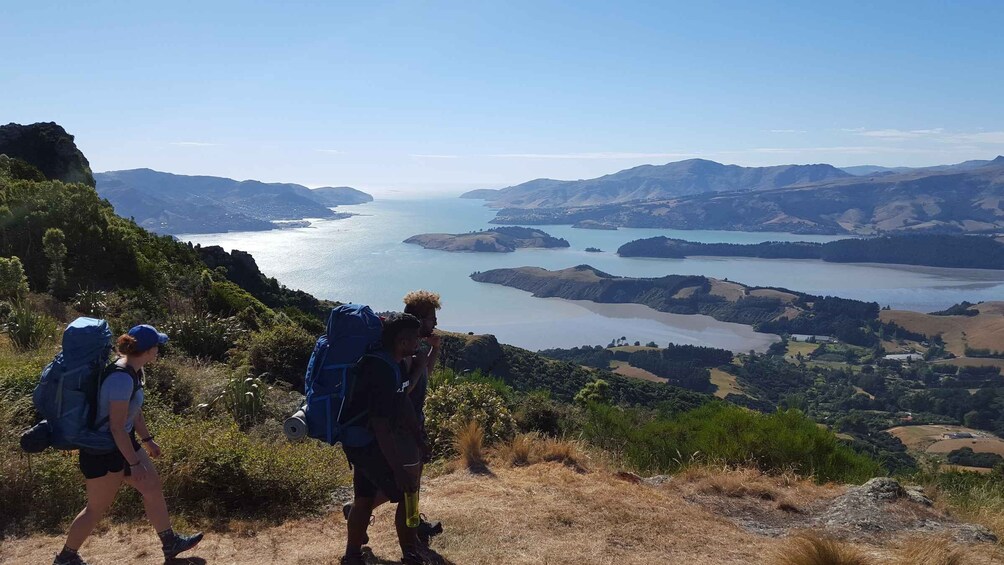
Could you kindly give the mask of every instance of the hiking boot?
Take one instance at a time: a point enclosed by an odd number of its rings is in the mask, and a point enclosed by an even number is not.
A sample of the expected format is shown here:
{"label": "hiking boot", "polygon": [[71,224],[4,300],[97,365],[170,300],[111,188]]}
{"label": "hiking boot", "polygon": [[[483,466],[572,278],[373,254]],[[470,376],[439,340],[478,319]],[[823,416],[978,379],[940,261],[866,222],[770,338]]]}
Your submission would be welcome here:
{"label": "hiking boot", "polygon": [[427,561],[422,555],[417,552],[408,552],[403,556],[401,561],[402,565],[428,565]]}
{"label": "hiking boot", "polygon": [[170,540],[163,543],[162,549],[166,560],[174,559],[179,554],[193,548],[199,544],[203,538],[203,533],[200,532],[193,535],[181,535],[175,534]]}
{"label": "hiking boot", "polygon": [[88,565],[77,553],[70,554],[60,553],[55,558],[52,565]]}
{"label": "hiking boot", "polygon": [[342,557],[340,561],[340,565],[367,565],[363,554],[358,554],[356,555],[346,555]]}
{"label": "hiking boot", "polygon": [[443,531],[443,527],[440,521],[433,522],[429,523],[423,513],[420,517],[420,522],[417,528],[417,535],[422,545],[428,547],[432,538],[442,533]]}
{"label": "hiking boot", "polygon": [[[349,515],[353,506],[353,502],[349,502],[344,504],[342,508],[344,519],[345,517],[346,522],[348,521]],[[362,541],[363,545],[368,544],[369,538],[368,533],[364,533]],[[370,525],[372,525],[374,520],[373,516],[371,514],[370,519]]]}

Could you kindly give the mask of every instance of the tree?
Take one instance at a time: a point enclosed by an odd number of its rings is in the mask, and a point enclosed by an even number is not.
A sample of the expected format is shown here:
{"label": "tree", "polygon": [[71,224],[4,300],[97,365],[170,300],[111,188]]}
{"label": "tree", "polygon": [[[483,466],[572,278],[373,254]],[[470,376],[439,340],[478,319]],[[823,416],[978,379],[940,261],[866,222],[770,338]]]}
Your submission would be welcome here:
{"label": "tree", "polygon": [[575,397],[575,402],[581,404],[598,403],[607,404],[610,402],[609,395],[609,383],[601,379],[597,379],[586,384]]}
{"label": "tree", "polygon": [[48,284],[49,282],[49,293],[54,296],[61,297],[66,289],[65,261],[67,253],[67,248],[65,242],[65,236],[62,230],[58,228],[49,228],[45,233],[43,237],[43,247],[44,253],[50,263]]}
{"label": "tree", "polygon": [[0,300],[8,300],[15,301],[24,298],[29,291],[28,282],[21,262],[19,258],[15,257],[6,258],[0,257]]}

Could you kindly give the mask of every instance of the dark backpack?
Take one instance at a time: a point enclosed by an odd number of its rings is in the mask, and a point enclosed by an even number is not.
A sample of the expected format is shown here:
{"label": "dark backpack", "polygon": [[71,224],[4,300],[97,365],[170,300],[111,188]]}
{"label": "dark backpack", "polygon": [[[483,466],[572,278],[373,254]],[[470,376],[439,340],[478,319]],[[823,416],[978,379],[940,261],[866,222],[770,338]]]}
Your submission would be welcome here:
{"label": "dark backpack", "polygon": [[111,332],[105,320],[82,317],[71,322],[63,332],[62,349],[42,372],[40,380],[33,393],[33,402],[43,421],[23,434],[21,444],[26,451],[39,452],[50,446],[60,450],[83,449],[98,451],[109,451],[116,448],[110,433],[96,431],[95,420],[98,390],[106,369],[111,349]]}
{"label": "dark backpack", "polygon": [[318,338],[305,374],[306,402],[302,410],[307,436],[320,440],[332,445],[339,442],[348,447],[361,446],[371,443],[373,436],[364,422],[365,412],[346,418],[345,411],[352,397],[358,376],[357,365],[363,356],[374,356],[388,362],[398,371],[397,365],[375,352],[379,349],[382,332],[382,322],[367,305],[346,304],[335,308],[330,313],[326,333]]}

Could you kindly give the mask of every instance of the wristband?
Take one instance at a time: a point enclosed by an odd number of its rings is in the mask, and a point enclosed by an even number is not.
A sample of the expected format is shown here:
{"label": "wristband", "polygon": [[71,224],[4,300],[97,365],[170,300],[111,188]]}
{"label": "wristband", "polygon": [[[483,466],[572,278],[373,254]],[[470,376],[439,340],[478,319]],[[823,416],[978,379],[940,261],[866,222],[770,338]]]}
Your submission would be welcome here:
{"label": "wristband", "polygon": [[153,440],[155,436],[151,434],[151,435],[147,437],[140,440],[142,443],[146,443],[152,441],[154,441]]}
{"label": "wristband", "polygon": [[129,464],[129,466],[130,468],[141,465],[142,463],[142,461],[140,461],[135,464]]}

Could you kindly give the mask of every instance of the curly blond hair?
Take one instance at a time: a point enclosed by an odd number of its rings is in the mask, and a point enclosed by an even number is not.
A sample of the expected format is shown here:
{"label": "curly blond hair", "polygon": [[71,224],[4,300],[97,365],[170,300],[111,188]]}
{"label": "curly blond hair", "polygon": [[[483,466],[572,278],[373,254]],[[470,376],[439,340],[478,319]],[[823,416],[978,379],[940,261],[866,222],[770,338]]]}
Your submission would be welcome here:
{"label": "curly blond hair", "polygon": [[422,314],[423,315],[441,309],[440,294],[426,290],[417,290],[410,292],[404,296],[403,301],[405,305],[404,312],[416,315]]}

